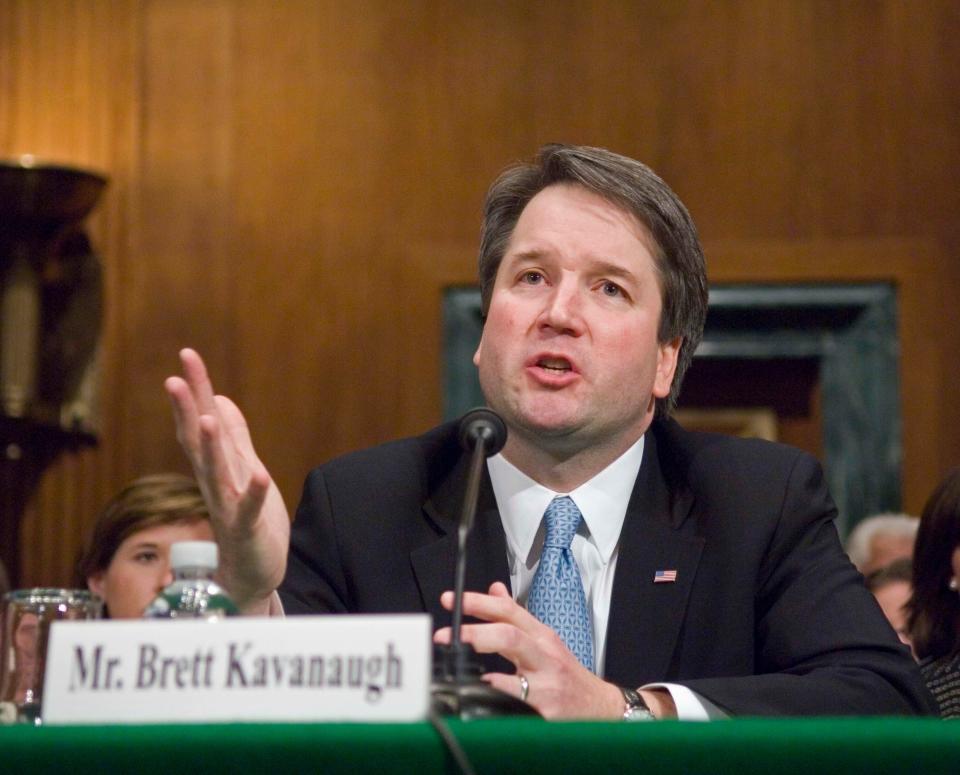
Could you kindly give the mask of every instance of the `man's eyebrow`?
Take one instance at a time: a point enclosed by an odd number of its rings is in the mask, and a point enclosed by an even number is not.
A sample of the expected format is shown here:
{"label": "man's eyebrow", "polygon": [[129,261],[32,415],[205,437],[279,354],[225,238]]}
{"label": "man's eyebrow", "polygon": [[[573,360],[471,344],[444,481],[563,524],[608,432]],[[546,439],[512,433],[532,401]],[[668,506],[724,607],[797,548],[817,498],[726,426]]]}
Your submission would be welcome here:
{"label": "man's eyebrow", "polygon": [[546,251],[534,248],[507,255],[503,260],[515,263],[519,262],[540,260],[546,255]]}
{"label": "man's eyebrow", "polygon": [[617,263],[600,259],[598,259],[591,264],[590,268],[593,273],[603,275],[608,275],[612,277],[629,280],[637,283],[641,282],[640,277],[632,270]]}

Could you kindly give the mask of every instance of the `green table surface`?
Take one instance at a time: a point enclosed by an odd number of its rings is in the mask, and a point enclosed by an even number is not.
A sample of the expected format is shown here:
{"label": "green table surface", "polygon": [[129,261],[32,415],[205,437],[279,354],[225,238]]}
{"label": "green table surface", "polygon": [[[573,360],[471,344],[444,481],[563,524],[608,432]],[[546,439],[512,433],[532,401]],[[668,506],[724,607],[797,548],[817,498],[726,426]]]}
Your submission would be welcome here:
{"label": "green table surface", "polygon": [[[646,775],[678,775],[682,773],[725,773],[775,775],[829,773],[896,773],[900,775],[960,775],[960,723],[929,719],[740,719],[709,723],[679,722],[595,723],[510,719],[447,723],[477,772],[541,773],[642,771]],[[458,771],[437,733],[429,723],[405,724],[222,724],[131,726],[0,727],[0,773],[197,773],[304,773],[411,772],[420,774]]]}

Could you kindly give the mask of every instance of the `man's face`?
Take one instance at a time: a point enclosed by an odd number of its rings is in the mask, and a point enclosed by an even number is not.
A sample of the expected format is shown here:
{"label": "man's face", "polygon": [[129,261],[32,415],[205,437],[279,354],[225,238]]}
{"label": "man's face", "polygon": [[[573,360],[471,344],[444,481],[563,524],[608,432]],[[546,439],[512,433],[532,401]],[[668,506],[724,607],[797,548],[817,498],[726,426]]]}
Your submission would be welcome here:
{"label": "man's face", "polygon": [[531,200],[519,218],[496,277],[482,338],[474,359],[488,405],[503,416],[513,434],[557,454],[571,454],[591,446],[605,445],[613,452],[625,450],[648,427],[654,412],[654,399],[669,394],[681,339],[659,344],[657,336],[662,304],[657,273],[647,230],[632,216],[581,186],[563,184],[546,187]]}
{"label": "man's face", "polygon": [[912,648],[911,640],[907,624],[908,614],[905,607],[911,596],[911,586],[907,581],[892,581],[877,589],[873,593],[886,617],[902,642]]}
{"label": "man's face", "polygon": [[879,533],[870,541],[870,556],[861,572],[865,575],[885,567],[899,559],[908,559],[912,557],[914,546],[914,538],[910,536],[894,535]]}

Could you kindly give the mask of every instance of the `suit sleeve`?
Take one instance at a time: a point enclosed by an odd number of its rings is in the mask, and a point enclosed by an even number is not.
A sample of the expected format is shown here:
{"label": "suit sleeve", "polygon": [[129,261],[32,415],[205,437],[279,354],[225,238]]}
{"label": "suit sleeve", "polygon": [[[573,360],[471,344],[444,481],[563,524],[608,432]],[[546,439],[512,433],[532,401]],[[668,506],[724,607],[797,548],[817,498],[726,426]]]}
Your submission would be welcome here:
{"label": "suit sleeve", "polygon": [[292,528],[287,570],[279,591],[285,612],[289,614],[343,613],[351,610],[349,590],[339,557],[338,542],[330,499],[322,469],[316,469],[308,475]]}
{"label": "suit sleeve", "polygon": [[759,568],[755,600],[755,675],[684,681],[685,685],[733,715],[847,715],[936,713],[935,706],[907,649],[900,644],[861,578],[842,550],[834,523],[835,510],[818,463],[809,455],[799,454],[785,486],[779,518]]}

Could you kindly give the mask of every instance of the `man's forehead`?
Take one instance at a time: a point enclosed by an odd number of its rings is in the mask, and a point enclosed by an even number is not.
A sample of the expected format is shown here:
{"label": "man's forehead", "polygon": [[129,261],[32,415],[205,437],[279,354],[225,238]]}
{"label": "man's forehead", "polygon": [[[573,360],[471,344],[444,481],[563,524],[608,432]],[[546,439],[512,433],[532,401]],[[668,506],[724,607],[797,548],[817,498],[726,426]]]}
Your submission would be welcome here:
{"label": "man's forehead", "polygon": [[581,184],[573,182],[558,182],[543,188],[527,202],[520,214],[509,239],[506,250],[507,254],[518,249],[527,250],[526,246],[518,246],[517,239],[529,236],[531,230],[547,219],[551,219],[555,224],[560,212],[566,211],[570,220],[587,211],[599,222],[606,221],[612,231],[623,227],[634,237],[655,257],[659,252],[658,246],[647,224],[625,204]]}

